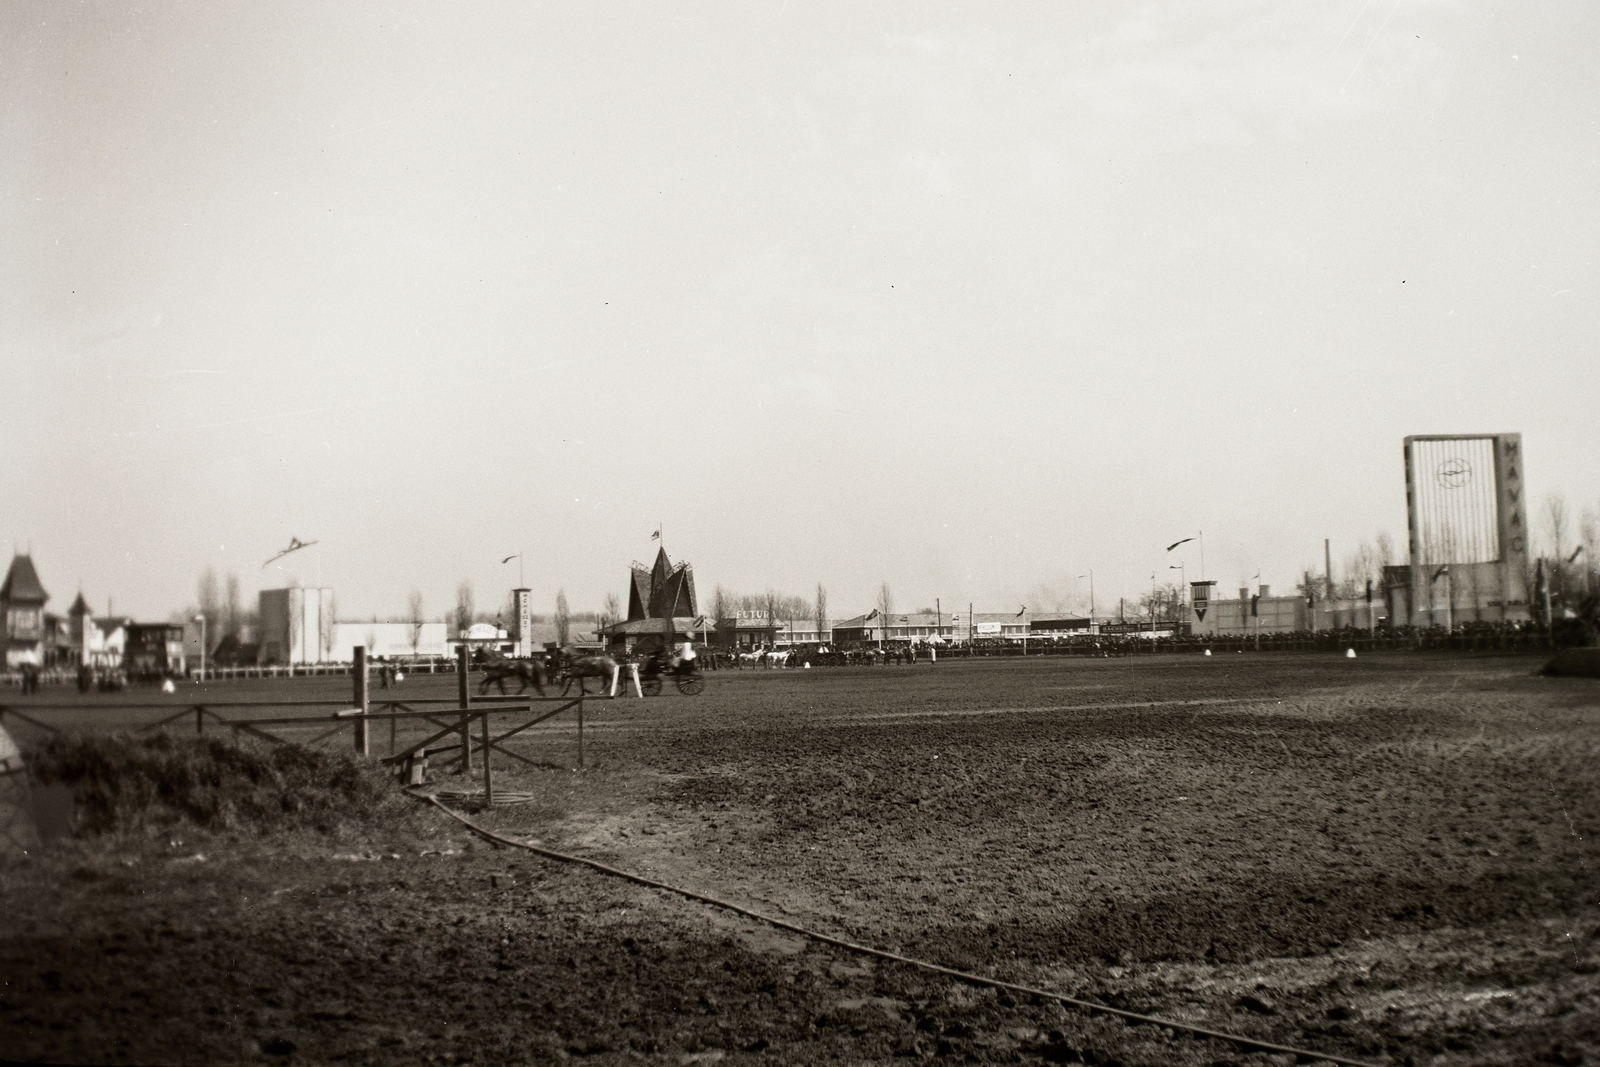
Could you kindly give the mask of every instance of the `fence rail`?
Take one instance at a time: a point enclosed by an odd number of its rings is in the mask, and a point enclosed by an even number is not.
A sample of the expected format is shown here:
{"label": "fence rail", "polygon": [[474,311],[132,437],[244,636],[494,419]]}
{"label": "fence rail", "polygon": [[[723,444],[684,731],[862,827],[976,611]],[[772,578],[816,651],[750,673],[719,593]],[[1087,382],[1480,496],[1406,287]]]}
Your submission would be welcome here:
{"label": "fence rail", "polygon": [[[297,743],[310,748],[342,733],[348,733],[358,754],[370,755],[370,725],[375,722],[390,724],[388,765],[403,765],[430,754],[458,752],[460,769],[472,776],[474,752],[481,756],[487,805],[493,806],[492,752],[532,765],[535,761],[506,747],[506,741],[568,710],[576,711],[579,767],[584,765],[584,696],[518,698],[512,701],[474,703],[470,690],[465,651],[453,666],[458,677],[457,696],[370,700],[364,650],[357,648],[351,697],[291,700],[212,700],[188,702],[121,700],[68,703],[34,703],[0,702],[0,728],[9,718],[47,732],[59,732],[62,726],[47,721],[51,713],[153,710],[163,713],[149,721],[123,724],[137,732],[167,729],[192,720],[197,737],[206,735],[208,724],[214,729],[228,728],[236,738],[241,733],[273,743]],[[434,728],[423,740],[399,747],[399,725],[412,722]],[[248,709],[312,709],[333,709],[322,714],[250,715]],[[526,716],[526,720],[496,735],[492,731],[491,716]],[[429,747],[453,734],[458,738],[456,744]],[[292,734],[321,728],[314,736],[304,740]],[[480,736],[471,737],[475,725]]]}

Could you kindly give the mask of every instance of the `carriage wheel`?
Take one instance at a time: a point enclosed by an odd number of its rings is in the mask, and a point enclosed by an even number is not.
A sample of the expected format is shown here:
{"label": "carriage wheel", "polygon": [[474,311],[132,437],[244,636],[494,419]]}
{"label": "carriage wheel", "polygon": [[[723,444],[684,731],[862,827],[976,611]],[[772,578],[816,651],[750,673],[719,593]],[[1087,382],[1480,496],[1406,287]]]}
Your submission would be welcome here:
{"label": "carriage wheel", "polygon": [[697,673],[678,678],[676,683],[680,694],[691,696],[696,695],[703,691],[705,684],[704,678]]}
{"label": "carriage wheel", "polygon": [[640,679],[640,686],[642,693],[646,696],[658,696],[662,691],[662,679],[658,676],[653,677],[644,677]]}

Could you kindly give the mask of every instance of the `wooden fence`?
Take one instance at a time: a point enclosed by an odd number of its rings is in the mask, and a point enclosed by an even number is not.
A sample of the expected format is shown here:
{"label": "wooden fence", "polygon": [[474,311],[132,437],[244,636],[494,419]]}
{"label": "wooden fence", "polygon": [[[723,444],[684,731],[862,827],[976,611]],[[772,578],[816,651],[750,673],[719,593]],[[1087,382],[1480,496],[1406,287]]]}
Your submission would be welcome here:
{"label": "wooden fence", "polygon": [[[568,710],[576,711],[578,766],[584,766],[584,696],[521,698],[513,702],[473,703],[464,648],[457,668],[457,697],[371,701],[368,691],[364,650],[358,647],[351,700],[213,701],[187,703],[119,701],[80,704],[0,702],[0,727],[13,720],[53,733],[62,728],[45,720],[49,713],[148,709],[165,714],[131,727],[137,732],[182,727],[192,720],[197,737],[226,727],[236,737],[241,733],[274,743],[296,743],[312,747],[345,733],[357,754],[371,755],[371,724],[389,722],[389,754],[382,763],[401,766],[420,757],[450,752],[458,753],[459,769],[472,776],[475,750],[481,757],[487,805],[493,806],[491,752],[534,766],[535,761],[504,746],[507,740]],[[414,723],[434,728],[423,740],[400,747],[399,726]],[[249,715],[245,709],[287,709],[335,709],[321,714]],[[525,720],[496,735],[490,722],[492,716],[520,716]],[[454,736],[454,743],[433,747],[435,743]],[[306,739],[294,735],[312,731],[316,734]]]}

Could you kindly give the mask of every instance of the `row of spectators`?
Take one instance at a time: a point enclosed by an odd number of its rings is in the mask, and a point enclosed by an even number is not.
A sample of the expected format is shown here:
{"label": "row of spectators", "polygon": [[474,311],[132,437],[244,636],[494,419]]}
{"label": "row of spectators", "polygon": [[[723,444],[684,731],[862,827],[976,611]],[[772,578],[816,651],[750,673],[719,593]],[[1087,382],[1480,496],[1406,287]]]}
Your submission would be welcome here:
{"label": "row of spectators", "polygon": [[1032,644],[1025,650],[1018,644],[997,642],[941,652],[941,656],[1016,656],[1025,655],[1107,656],[1214,651],[1255,651],[1434,650],[1474,651],[1479,650],[1535,651],[1584,645],[1591,641],[1579,619],[1561,619],[1548,629],[1532,622],[1471,621],[1447,630],[1443,627],[1385,627],[1374,631],[1363,627],[1347,627],[1309,631],[1270,632],[1257,635],[1182,635],[1170,636],[1100,635],[1054,644]]}

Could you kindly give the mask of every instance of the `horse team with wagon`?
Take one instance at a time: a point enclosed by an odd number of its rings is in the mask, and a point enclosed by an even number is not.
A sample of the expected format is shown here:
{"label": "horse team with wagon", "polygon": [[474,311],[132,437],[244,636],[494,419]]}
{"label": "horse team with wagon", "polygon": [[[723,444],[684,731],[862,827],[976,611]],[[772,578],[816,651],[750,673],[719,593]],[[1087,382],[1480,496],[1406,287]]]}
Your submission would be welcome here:
{"label": "horse team with wagon", "polygon": [[558,649],[542,657],[523,659],[506,657],[490,650],[480,650],[475,659],[485,672],[479,684],[479,695],[487,695],[491,686],[497,687],[501,695],[507,695],[506,681],[518,681],[517,696],[531,688],[544,697],[546,684],[559,686],[561,695],[567,696],[575,682],[581,694],[585,694],[588,679],[598,679],[601,689],[615,697],[619,684],[625,691],[628,679],[635,681],[642,696],[660,694],[665,678],[671,678],[679,692],[685,695],[696,695],[704,689],[704,677],[693,658],[673,663],[657,649],[629,658],[620,659],[604,653],[577,655]]}

